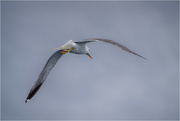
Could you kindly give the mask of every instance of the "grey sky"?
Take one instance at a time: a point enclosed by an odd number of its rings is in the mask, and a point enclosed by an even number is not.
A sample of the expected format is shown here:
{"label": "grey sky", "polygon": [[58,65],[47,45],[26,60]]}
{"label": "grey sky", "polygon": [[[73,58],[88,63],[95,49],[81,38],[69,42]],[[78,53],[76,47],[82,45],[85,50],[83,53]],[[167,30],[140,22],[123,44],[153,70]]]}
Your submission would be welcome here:
{"label": "grey sky", "polygon": [[[121,2],[80,2],[1,2],[1,12],[2,50],[1,57],[2,55],[1,106],[1,115],[4,120],[22,120],[45,119],[50,120],[77,119],[75,120],[84,119],[88,120],[93,119],[112,120],[110,119],[127,120],[136,120],[141,119],[146,120],[175,120],[179,119],[179,84],[178,75],[179,59],[178,55],[179,43],[178,37],[179,31],[179,7],[178,2]],[[79,41],[90,38],[102,38],[111,39],[120,43],[137,53],[147,58],[146,60],[123,51],[117,47],[101,42],[91,43],[88,45],[91,50],[92,59],[85,55],[66,54],[60,59],[39,91],[26,105],[24,102],[33,84],[37,78],[48,58],[54,53],[53,49],[62,45],[71,39],[75,41]]]}

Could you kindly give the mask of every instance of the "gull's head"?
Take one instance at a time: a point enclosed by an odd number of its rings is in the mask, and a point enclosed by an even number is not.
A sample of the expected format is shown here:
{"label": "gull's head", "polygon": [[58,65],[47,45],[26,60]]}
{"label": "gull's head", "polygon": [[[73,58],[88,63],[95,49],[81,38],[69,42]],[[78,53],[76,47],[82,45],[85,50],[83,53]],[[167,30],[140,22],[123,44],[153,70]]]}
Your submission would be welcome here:
{"label": "gull's head", "polygon": [[92,60],[92,56],[90,54],[90,50],[86,45],[85,50],[85,54],[88,55]]}

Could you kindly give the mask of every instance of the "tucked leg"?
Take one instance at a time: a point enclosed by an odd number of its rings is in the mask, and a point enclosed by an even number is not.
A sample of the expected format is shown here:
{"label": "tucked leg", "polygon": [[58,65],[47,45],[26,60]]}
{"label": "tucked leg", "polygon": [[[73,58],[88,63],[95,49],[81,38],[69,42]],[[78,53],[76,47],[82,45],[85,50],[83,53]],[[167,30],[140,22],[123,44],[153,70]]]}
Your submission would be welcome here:
{"label": "tucked leg", "polygon": [[66,54],[68,52],[69,52],[75,48],[72,48],[68,50],[65,50],[61,53]]}

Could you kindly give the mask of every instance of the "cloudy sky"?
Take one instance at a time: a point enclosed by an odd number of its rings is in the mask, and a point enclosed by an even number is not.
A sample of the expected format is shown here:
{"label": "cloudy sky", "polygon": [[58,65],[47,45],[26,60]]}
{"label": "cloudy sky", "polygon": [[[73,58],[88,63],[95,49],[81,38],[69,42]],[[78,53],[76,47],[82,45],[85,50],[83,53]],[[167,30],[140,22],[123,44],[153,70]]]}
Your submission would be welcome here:
{"label": "cloudy sky", "polygon": [[[2,46],[1,59],[2,76],[1,81],[1,115],[3,120],[44,120],[62,120],[67,119],[71,120],[75,119],[98,120],[110,120],[114,119],[119,120],[174,120],[179,118],[179,82],[178,78],[179,56],[178,58],[179,50],[178,30],[179,22],[179,7],[178,2],[145,2],[141,1],[137,2],[125,2],[121,1],[111,2],[62,2],[58,1],[54,2],[38,2],[1,2],[1,30],[2,38],[1,42]],[[147,58],[147,60],[126,52],[115,46],[100,42],[92,43],[88,45],[91,50],[92,59],[85,55],[66,54],[58,62],[37,94],[25,105],[25,100],[31,88],[49,57],[54,53],[53,49],[62,45],[71,39],[75,41],[81,41],[89,38],[102,38],[111,39],[124,45],[135,52]]]}

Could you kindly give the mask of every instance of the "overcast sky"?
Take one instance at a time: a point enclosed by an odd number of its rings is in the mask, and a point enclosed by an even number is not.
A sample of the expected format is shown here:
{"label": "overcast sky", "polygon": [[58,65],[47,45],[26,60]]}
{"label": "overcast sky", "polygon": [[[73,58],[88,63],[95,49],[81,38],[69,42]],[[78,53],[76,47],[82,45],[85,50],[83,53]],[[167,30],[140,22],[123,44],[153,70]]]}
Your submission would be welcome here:
{"label": "overcast sky", "polygon": [[[179,50],[178,30],[179,24],[179,7],[178,2],[141,2],[143,1],[135,2],[95,2],[60,2],[1,2],[1,26],[2,36],[1,40],[2,48],[2,55],[1,106],[1,115],[3,120],[44,120],[65,120],[63,119],[76,120],[82,119],[91,120],[110,120],[114,119],[119,120],[174,120],[179,118],[179,82],[178,78],[179,56],[178,58]],[[92,59],[85,55],[66,54],[58,62],[37,94],[29,102],[25,104],[25,100],[31,88],[44,66],[49,57],[54,53],[53,49],[62,45],[71,39],[74,41],[81,41],[89,38],[102,38],[111,39],[122,44],[137,53],[147,58],[147,60],[126,52],[115,46],[103,42],[89,43],[88,45],[91,50]]]}

